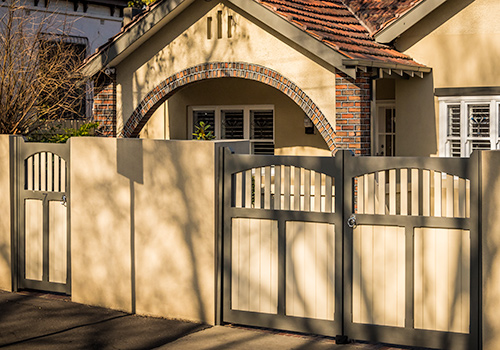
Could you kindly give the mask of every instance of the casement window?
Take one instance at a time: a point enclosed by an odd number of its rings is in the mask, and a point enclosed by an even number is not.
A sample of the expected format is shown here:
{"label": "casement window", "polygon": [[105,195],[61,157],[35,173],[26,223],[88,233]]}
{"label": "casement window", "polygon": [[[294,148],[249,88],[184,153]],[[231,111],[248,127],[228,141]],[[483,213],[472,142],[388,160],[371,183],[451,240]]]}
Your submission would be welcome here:
{"label": "casement window", "polygon": [[250,140],[253,154],[274,154],[274,106],[270,105],[252,105],[248,106],[193,106],[188,108],[189,124],[188,132],[191,136],[195,130],[195,126],[198,126],[201,121],[210,126],[209,131],[212,131],[216,139],[237,140]]}
{"label": "casement window", "polygon": [[474,150],[488,150],[500,148],[499,128],[500,118],[500,96],[475,96],[473,97],[444,97],[439,99],[440,111],[440,156],[451,157],[469,157]]}

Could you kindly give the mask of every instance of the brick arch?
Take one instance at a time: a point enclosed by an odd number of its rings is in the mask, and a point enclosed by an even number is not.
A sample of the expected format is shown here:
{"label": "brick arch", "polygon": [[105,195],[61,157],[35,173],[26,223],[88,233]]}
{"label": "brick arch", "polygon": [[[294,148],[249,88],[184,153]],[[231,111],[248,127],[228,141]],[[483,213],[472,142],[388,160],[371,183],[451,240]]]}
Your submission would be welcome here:
{"label": "brick arch", "polygon": [[326,142],[332,153],[335,148],[335,144],[334,140],[335,134],[334,129],[330,124],[319,108],[307,95],[302,89],[279,73],[273,70],[260,65],[247,63],[235,62],[214,62],[212,63],[205,63],[186,69],[167,78],[151,91],[148,94],[134,111],[126,123],[120,135],[122,137],[137,137],[144,126],[158,107],[179,89],[192,83],[203,80],[229,77],[246,79],[260,82],[278,89],[293,100],[305,113],[312,121]]}

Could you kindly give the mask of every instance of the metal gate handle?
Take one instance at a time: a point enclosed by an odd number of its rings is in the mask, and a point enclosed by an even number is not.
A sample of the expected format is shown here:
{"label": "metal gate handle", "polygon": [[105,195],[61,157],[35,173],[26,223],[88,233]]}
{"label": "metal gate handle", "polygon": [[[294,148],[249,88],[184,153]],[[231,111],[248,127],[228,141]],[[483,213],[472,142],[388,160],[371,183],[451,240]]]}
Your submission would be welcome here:
{"label": "metal gate handle", "polygon": [[62,196],[61,205],[62,205],[66,207],[67,205],[67,199],[66,195],[64,195]]}
{"label": "metal gate handle", "polygon": [[352,214],[347,220],[347,225],[351,228],[356,228],[357,224],[356,222],[356,218],[355,214]]}

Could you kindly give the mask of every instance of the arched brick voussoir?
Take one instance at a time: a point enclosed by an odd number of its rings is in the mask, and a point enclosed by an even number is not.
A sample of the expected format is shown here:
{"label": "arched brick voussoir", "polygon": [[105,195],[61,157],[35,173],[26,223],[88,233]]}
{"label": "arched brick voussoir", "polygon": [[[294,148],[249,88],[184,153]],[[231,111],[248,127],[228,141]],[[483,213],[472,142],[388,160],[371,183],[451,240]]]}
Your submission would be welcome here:
{"label": "arched brick voussoir", "polygon": [[221,78],[237,78],[257,81],[276,88],[293,100],[305,113],[311,120],[321,134],[331,151],[335,151],[335,130],[330,124],[319,108],[305,92],[297,85],[276,71],[260,65],[240,62],[213,62],[202,64],[186,69],[167,78],[151,91],[147,95],[135,110],[125,124],[120,134],[121,137],[138,137],[140,132],[154,112],[159,106],[181,88],[198,81]]}

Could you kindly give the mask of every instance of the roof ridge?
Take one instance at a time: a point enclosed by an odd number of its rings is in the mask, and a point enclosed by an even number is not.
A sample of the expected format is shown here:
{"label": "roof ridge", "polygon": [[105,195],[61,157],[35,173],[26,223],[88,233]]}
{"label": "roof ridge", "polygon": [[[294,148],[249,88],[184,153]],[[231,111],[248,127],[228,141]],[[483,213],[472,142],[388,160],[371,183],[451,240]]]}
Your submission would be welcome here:
{"label": "roof ridge", "polygon": [[375,32],[371,31],[368,25],[354,12],[350,6],[346,4],[345,0],[340,0],[348,10],[359,22],[367,31],[369,34],[371,38]]}

